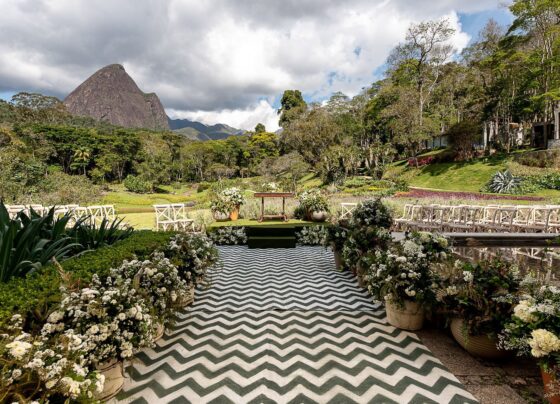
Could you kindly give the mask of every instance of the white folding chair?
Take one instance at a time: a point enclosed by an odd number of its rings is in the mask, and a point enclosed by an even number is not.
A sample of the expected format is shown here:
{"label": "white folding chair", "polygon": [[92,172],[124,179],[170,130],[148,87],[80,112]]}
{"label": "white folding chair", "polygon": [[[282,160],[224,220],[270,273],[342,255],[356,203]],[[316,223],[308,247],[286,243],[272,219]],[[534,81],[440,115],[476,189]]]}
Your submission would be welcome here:
{"label": "white folding chair", "polygon": [[341,203],[341,208],[340,219],[346,219],[351,217],[353,212],[357,207],[358,203]]}
{"label": "white folding chair", "polygon": [[172,205],[153,205],[155,211],[156,219],[156,230],[159,231],[160,229],[164,231],[175,229],[175,224],[174,213]]}
{"label": "white folding chair", "polygon": [[188,218],[185,204],[171,204],[171,208],[173,212],[173,218],[175,225],[175,230],[179,230],[186,231],[190,228],[191,232],[195,230],[194,224],[194,220]]}

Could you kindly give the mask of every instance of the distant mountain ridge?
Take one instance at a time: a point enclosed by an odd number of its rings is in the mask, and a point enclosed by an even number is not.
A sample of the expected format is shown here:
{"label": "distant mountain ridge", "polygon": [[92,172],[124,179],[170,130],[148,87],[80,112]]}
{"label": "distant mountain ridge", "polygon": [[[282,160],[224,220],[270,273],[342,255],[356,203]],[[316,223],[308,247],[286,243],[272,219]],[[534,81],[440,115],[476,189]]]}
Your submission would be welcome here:
{"label": "distant mountain ridge", "polygon": [[91,117],[96,120],[107,122],[114,125],[133,128],[144,128],[156,130],[162,130],[169,129],[167,117],[162,104],[155,93],[143,93],[125,70],[123,66],[118,64],[111,64],[98,70],[81,84],[65,98],[64,104],[70,113],[74,115]]}
{"label": "distant mountain ridge", "polygon": [[202,123],[185,119],[174,119],[168,118],[168,122],[169,128],[175,132],[183,135],[193,140],[217,140],[224,139],[230,136],[236,136],[244,134],[246,132],[241,129],[237,129],[225,124],[206,125]]}

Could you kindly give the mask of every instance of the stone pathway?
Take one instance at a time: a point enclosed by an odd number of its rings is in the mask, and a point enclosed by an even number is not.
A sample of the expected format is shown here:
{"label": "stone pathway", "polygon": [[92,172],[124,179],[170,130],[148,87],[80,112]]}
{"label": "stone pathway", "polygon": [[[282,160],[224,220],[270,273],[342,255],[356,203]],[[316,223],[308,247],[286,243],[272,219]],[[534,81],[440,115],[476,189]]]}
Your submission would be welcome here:
{"label": "stone pathway", "polygon": [[386,323],[384,311],[378,304],[372,303],[367,293],[358,287],[352,275],[335,271],[332,253],[320,247],[299,247],[295,249],[250,250],[245,247],[220,247],[224,268],[213,274],[211,288],[196,291],[195,305],[179,315],[176,324],[154,348],[141,352],[127,370],[128,378],[119,399],[125,402],[146,403],[395,403],[472,403],[477,401],[420,341],[415,334],[398,330]]}

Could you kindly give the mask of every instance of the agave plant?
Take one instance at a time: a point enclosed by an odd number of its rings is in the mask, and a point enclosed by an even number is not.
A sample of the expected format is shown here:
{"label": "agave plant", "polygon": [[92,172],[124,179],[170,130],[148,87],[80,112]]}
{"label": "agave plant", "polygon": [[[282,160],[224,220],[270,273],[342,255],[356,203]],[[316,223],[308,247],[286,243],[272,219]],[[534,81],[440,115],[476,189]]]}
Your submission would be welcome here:
{"label": "agave plant", "polygon": [[123,228],[122,223],[123,219],[116,218],[111,221],[105,218],[98,225],[88,217],[84,217],[77,221],[76,223],[70,231],[71,237],[80,245],[85,249],[96,249],[104,246],[109,245],[126,238],[132,234],[133,228],[129,227]]}
{"label": "agave plant", "polygon": [[80,244],[73,242],[66,232],[66,227],[71,218],[69,214],[57,218],[53,207],[45,216],[40,216],[32,211],[28,215],[23,212],[18,213],[17,218],[11,219],[3,203],[0,202],[0,281],[5,282],[14,277],[22,277],[39,269],[53,258],[61,260],[71,255],[72,251],[81,248]]}
{"label": "agave plant", "polygon": [[491,192],[496,193],[515,193],[518,189],[520,187],[521,181],[518,177],[516,177],[508,170],[501,172],[499,171],[494,174],[492,178],[488,184],[488,188]]}

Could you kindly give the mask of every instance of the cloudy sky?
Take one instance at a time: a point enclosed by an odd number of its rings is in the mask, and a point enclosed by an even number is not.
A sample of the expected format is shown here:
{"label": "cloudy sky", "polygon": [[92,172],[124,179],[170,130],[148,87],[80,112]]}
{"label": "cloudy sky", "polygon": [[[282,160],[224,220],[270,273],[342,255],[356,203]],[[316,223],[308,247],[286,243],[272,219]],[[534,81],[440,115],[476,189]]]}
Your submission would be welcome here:
{"label": "cloudy sky", "polygon": [[17,91],[35,91],[63,98],[97,69],[112,63],[122,64],[144,92],[157,92],[170,116],[200,120],[206,123],[224,123],[249,130],[262,121],[271,131],[277,128],[276,107],[284,89],[300,89],[308,101],[321,101],[337,90],[352,95],[382,75],[384,62],[390,50],[403,39],[409,24],[427,19],[448,18],[457,31],[452,41],[459,51],[476,35],[487,19],[492,17],[505,25],[512,19],[500,0],[160,0],[0,0],[0,98],[8,98]]}

